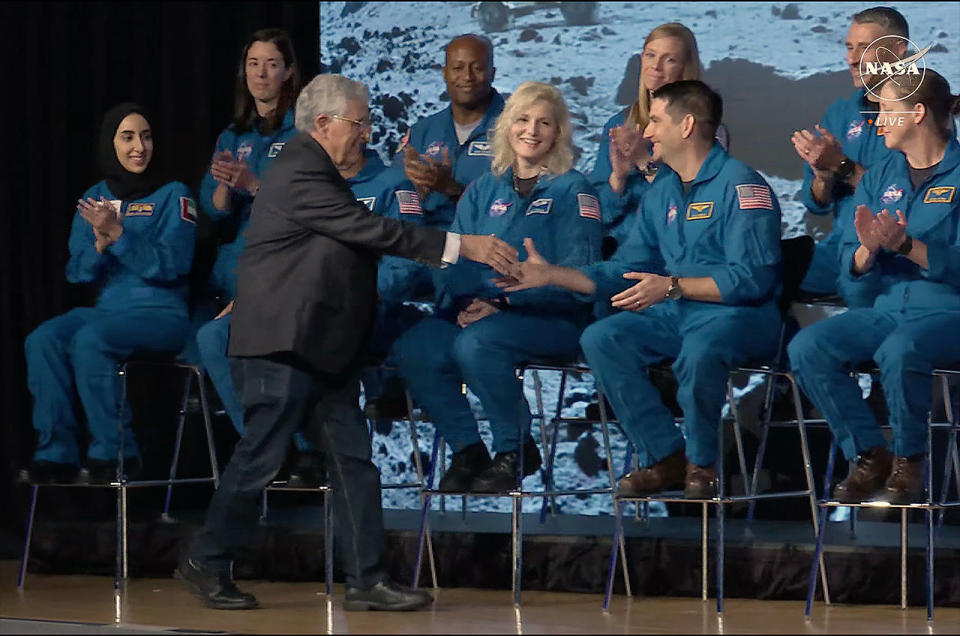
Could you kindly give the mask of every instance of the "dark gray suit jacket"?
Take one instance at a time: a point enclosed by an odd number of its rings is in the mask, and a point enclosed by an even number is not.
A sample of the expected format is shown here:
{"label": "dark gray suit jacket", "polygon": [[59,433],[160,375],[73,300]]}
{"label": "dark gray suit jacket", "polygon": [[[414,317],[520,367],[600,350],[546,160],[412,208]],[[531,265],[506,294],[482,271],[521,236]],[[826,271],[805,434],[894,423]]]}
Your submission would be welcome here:
{"label": "dark gray suit jacket", "polygon": [[446,233],[438,229],[418,227],[375,215],[358,201],[322,146],[308,134],[300,133],[287,143],[264,177],[252,209],[245,245],[237,267],[238,289],[231,321],[229,355],[242,357],[259,356],[291,351],[319,372],[338,374],[357,362],[371,330],[377,299],[377,261],[381,252],[440,266]]}

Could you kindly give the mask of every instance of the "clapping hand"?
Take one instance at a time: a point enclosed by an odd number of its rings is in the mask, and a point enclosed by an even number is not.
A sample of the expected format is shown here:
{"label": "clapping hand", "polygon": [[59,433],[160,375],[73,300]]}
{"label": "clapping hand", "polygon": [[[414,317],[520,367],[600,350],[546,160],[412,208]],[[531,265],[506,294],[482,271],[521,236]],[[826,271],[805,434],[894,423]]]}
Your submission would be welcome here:
{"label": "clapping hand", "polygon": [[901,210],[896,210],[896,218],[885,209],[876,217],[875,232],[879,240],[881,246],[892,251],[897,251],[906,239],[906,228],[907,222]]}
{"label": "clapping hand", "polygon": [[836,169],[844,157],[839,141],[827,130],[819,125],[814,126],[820,137],[805,129],[794,133],[791,140],[798,155],[811,166],[815,172],[828,172]]}
{"label": "clapping hand", "polygon": [[245,191],[250,194],[255,194],[259,188],[260,182],[243,160],[238,161],[229,150],[222,150],[215,155],[211,164],[210,173],[218,182],[236,190]]}
{"label": "clapping hand", "polygon": [[499,311],[499,308],[488,299],[478,298],[474,298],[469,305],[458,314],[457,323],[462,329],[467,326]]}
{"label": "clapping hand", "polygon": [[457,189],[452,172],[452,164],[447,149],[443,148],[440,161],[422,154],[410,145],[406,145],[403,150],[404,169],[407,177],[415,186],[419,195],[424,199],[433,191],[440,192],[452,196]]}
{"label": "clapping hand", "polygon": [[[858,239],[863,247],[871,254],[878,252],[881,246],[881,237],[876,215],[865,205],[858,205],[855,212],[854,224]],[[888,212],[884,210],[881,212]]]}
{"label": "clapping hand", "polygon": [[87,199],[78,201],[78,210],[81,216],[90,223],[94,231],[95,239],[95,247],[100,254],[122,234],[122,215],[116,210],[111,202],[101,196],[99,200],[88,197]]}
{"label": "clapping hand", "polygon": [[626,272],[622,278],[639,281],[635,285],[611,297],[611,303],[613,307],[633,311],[640,311],[665,299],[671,284],[671,277],[642,272]]}

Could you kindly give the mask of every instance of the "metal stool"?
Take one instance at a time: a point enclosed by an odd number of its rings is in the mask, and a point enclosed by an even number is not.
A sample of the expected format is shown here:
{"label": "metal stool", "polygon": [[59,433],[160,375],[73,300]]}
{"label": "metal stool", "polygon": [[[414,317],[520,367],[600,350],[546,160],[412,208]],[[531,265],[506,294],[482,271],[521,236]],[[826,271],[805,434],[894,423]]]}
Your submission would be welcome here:
{"label": "metal stool", "polygon": [[[210,412],[205,390],[203,371],[199,367],[177,360],[170,354],[150,354],[137,355],[118,366],[118,374],[121,380],[121,399],[118,406],[119,426],[118,468],[115,480],[105,484],[33,484],[32,489],[27,531],[17,584],[18,588],[23,588],[28,561],[39,487],[98,488],[113,488],[117,492],[116,515],[117,543],[116,550],[115,587],[128,577],[127,517],[127,488],[167,485],[167,490],[162,516],[165,521],[169,521],[169,510],[173,484],[202,483],[213,482],[215,489],[219,484],[219,472],[213,435]],[[127,399],[127,377],[131,366],[142,366],[167,367],[186,371],[179,413],[179,419],[168,479],[152,480],[128,480],[123,467],[124,429],[122,421],[122,411]],[[193,379],[196,379],[204,423],[211,469],[210,477],[187,478],[177,477],[178,464],[187,412],[187,404],[192,393]]]}
{"label": "metal stool", "polygon": [[[960,430],[960,418],[950,396],[949,378],[960,378],[960,368],[934,369],[932,376],[940,379],[943,395],[946,422],[934,422],[931,414],[927,432],[926,470],[925,477],[927,494],[925,502],[894,505],[885,501],[870,501],[855,503],[841,503],[831,498],[830,486],[837,447],[835,443],[831,446],[824,485],[823,498],[816,503],[820,508],[820,529],[817,535],[817,544],[811,571],[811,582],[804,614],[809,618],[813,600],[813,582],[823,561],[823,533],[827,508],[843,506],[858,508],[888,508],[900,510],[900,575],[901,609],[907,609],[906,559],[907,551],[907,514],[909,510],[924,511],[926,519],[926,585],[927,619],[932,622],[934,616],[933,599],[934,553],[934,511],[940,511],[940,521],[945,510],[960,507],[960,452],[957,445],[957,435]],[[932,435],[934,430],[945,431],[948,435],[944,474],[939,501],[934,501],[932,458]],[[947,500],[951,474],[955,480],[957,491],[957,500]]]}
{"label": "metal stool", "polygon": [[[541,443],[550,450],[544,463],[544,490],[531,492],[523,490],[522,484],[523,466],[523,451],[518,453],[517,477],[521,488],[503,493],[448,493],[433,489],[435,469],[439,464],[442,471],[442,449],[445,443],[439,434],[435,434],[424,488],[422,492],[423,500],[417,558],[413,580],[414,588],[418,584],[425,540],[430,542],[428,515],[431,496],[461,496],[465,515],[467,497],[509,497],[512,503],[511,520],[511,560],[513,603],[519,608],[521,597],[521,575],[523,531],[522,520],[522,503],[525,498],[542,498],[541,523],[544,518],[548,499],[552,501],[557,496],[573,495],[612,494],[615,482],[610,468],[611,484],[610,488],[586,489],[555,489],[552,485],[552,469],[559,423],[564,421],[591,422],[584,418],[560,418],[560,412],[567,373],[589,373],[590,369],[582,363],[553,363],[543,362],[522,364],[517,370],[518,380],[522,382],[526,371],[532,371],[537,394],[538,410],[530,416],[540,422]],[[538,371],[559,371],[563,374],[556,412],[550,420],[552,432],[547,432],[547,416],[543,407],[542,388]],[[601,406],[601,427],[609,469],[612,465],[612,459],[607,422],[603,408],[603,396],[598,389]],[[518,438],[523,439],[524,435],[522,429]]]}

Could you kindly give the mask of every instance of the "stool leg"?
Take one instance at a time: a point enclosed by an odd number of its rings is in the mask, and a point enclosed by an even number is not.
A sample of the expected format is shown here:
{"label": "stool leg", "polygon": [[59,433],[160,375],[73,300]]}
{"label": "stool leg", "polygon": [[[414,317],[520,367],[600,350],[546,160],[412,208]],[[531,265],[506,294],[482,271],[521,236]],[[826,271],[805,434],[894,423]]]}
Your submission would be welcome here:
{"label": "stool leg", "polygon": [[706,503],[702,503],[701,538],[701,600],[705,602],[708,598],[708,571],[707,567],[708,553],[708,509]]}
{"label": "stool leg", "polygon": [[907,577],[906,573],[907,563],[907,543],[908,539],[907,518],[907,508],[901,508],[900,523],[901,534],[900,539],[900,577],[901,609],[907,609]]}
{"label": "stool leg", "polygon": [[166,521],[170,521],[169,512],[169,508],[172,495],[172,486],[176,477],[180,452],[181,452],[183,433],[188,401],[193,377],[189,371],[186,375],[181,398],[178,427],[176,432],[173,456],[171,462],[165,497],[165,502],[161,517]]}
{"label": "stool leg", "polygon": [[[610,604],[612,593],[612,588],[616,570],[618,553],[621,545],[623,529],[621,516],[622,512],[622,503],[614,497],[614,519],[615,527],[611,550],[611,555],[609,563],[609,571],[607,580],[603,605],[603,610],[608,610]],[[628,573],[624,569],[624,576],[625,582],[629,580]]]}
{"label": "stool leg", "polygon": [[[812,607],[813,598],[815,593],[817,576],[823,562],[823,540],[826,527],[827,506],[822,506],[818,514],[818,528],[815,552],[810,574],[805,612],[805,616],[809,619]],[[837,447],[834,440],[832,441],[828,455],[827,467],[824,479],[823,499],[827,500],[829,496],[830,482],[832,478]],[[829,598],[825,593],[825,604],[830,604]],[[824,590],[829,589],[824,584]]]}
{"label": "stool leg", "polygon": [[31,491],[31,499],[28,520],[27,530],[21,562],[18,577],[17,588],[22,590],[23,588],[31,544],[32,534],[35,518],[35,514],[39,485],[33,484]]}
{"label": "stool leg", "polygon": [[[421,493],[422,501],[420,527],[418,541],[418,547],[416,560],[414,568],[412,587],[416,588],[418,586],[422,561],[430,500],[430,495],[422,491]],[[438,454],[443,442],[440,435],[437,431],[434,437],[430,463],[426,477],[426,490],[431,489],[435,470],[438,460]]]}
{"label": "stool leg", "polygon": [[215,489],[219,487],[219,481],[220,477],[217,457],[209,406],[203,379],[203,372],[195,368],[194,372],[197,378],[201,403],[201,409],[203,417],[208,447],[208,452],[211,468],[212,477]]}
{"label": "stool leg", "polygon": [[[755,494],[749,488],[745,457],[743,446],[739,415],[732,389],[732,379],[728,377],[727,388],[727,396],[733,418],[733,428],[739,463],[745,494],[750,495]],[[722,449],[721,447],[718,462],[722,467]],[[723,425],[721,420],[720,426]]]}
{"label": "stool leg", "polygon": [[511,496],[512,502],[512,556],[513,602],[515,607],[520,607],[521,593],[522,553],[522,505],[523,499],[520,495]]}
{"label": "stool leg", "polygon": [[333,593],[333,572],[334,540],[333,531],[332,512],[331,490],[328,488],[323,491],[323,508],[325,571],[326,593],[329,598]]}

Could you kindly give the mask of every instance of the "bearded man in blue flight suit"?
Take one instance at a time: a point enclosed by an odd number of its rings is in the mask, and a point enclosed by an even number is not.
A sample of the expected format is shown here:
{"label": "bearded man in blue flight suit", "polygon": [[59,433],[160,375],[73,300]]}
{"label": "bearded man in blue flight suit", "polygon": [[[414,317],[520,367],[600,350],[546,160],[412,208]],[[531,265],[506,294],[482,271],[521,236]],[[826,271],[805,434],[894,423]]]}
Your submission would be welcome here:
{"label": "bearded man in blue flight suit", "polygon": [[839,248],[845,226],[852,223],[854,211],[851,202],[858,183],[869,168],[884,161],[890,154],[876,125],[876,106],[868,99],[861,75],[860,60],[873,61],[878,58],[876,41],[883,36],[899,36],[882,39],[879,43],[898,57],[887,60],[893,62],[904,56],[909,35],[907,22],[899,12],[889,7],[874,7],[854,14],[846,39],[846,61],[856,89],[849,97],[838,99],[828,107],[822,125],[816,125],[817,134],[808,130],[796,131],[791,139],[799,157],[806,162],[800,196],[809,213],[821,216],[831,215],[833,226],[830,233],[817,243],[813,259],[800,288],[807,293],[831,295],[837,294],[837,281],[839,274]]}
{"label": "bearded man in blue flight suit", "polygon": [[451,105],[411,126],[402,148],[403,156],[402,167],[407,176],[416,186],[420,195],[427,225],[446,229],[454,219],[457,202],[468,184],[478,177],[489,172],[492,158],[491,142],[486,135],[504,108],[504,99],[492,86],[495,72],[492,41],[482,35],[466,34],[454,38],[446,47],[443,75]]}
{"label": "bearded man in blue flight suit", "polygon": [[[699,80],[685,80],[665,85],[653,93],[650,122],[643,133],[653,144],[654,159],[665,164],[643,198],[637,224],[612,260],[577,269],[554,266],[538,255],[532,241],[524,242],[530,258],[519,266],[514,278],[497,282],[507,292],[548,285],[560,286],[594,299],[608,299],[620,311],[585,328],[580,340],[584,354],[628,438],[638,450],[641,468],[621,478],[617,492],[627,496],[659,491],[683,485],[686,498],[710,498],[716,493],[717,434],[729,371],[750,359],[773,356],[781,321],[777,306],[780,260],[780,209],[768,184],[756,171],[728,155],[714,138],[722,116],[722,98]],[[670,358],[679,384],[677,399],[685,417],[686,440],[646,374],[649,366]]]}
{"label": "bearded man in blue flight suit", "polygon": [[[845,229],[840,255],[840,289],[852,310],[804,328],[790,343],[788,352],[797,382],[826,419],[844,455],[856,464],[847,477],[834,488],[834,498],[847,503],[861,502],[878,495],[892,503],[916,502],[923,494],[927,419],[932,392],[932,369],[960,362],[960,171],[960,150],[950,118],[960,107],[943,77],[928,68],[922,78],[908,75],[886,83],[880,92],[882,117],[891,121],[883,126],[883,140],[893,152],[885,162],[870,169],[855,192],[855,221]],[[872,359],[878,367],[893,430],[892,453],[851,372]]]}

